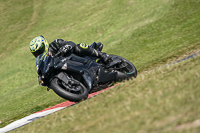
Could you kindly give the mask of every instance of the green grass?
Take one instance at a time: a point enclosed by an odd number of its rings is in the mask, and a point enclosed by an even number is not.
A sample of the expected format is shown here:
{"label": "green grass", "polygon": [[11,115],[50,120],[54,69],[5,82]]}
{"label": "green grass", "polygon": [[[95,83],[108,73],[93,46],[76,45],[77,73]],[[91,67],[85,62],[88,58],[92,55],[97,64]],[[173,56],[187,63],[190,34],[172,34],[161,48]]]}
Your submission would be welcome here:
{"label": "green grass", "polygon": [[[199,64],[197,59],[186,62],[186,66],[180,64],[169,69],[154,72],[150,74],[144,72],[154,69],[178,58],[190,51],[194,51],[200,48],[200,15],[200,0],[154,0],[150,1],[146,0],[87,0],[83,1],[79,0],[68,0],[64,1],[60,0],[45,0],[41,1],[37,0],[32,1],[24,0],[2,0],[0,3],[0,31],[0,100],[0,128],[16,120],[40,110],[64,101],[51,91],[47,92],[45,88],[38,85],[35,67],[35,59],[31,54],[28,47],[29,43],[33,38],[42,34],[50,42],[57,38],[74,41],[76,43],[84,42],[89,44],[95,41],[101,41],[104,45],[104,52],[111,54],[116,54],[126,58],[135,64],[138,70],[139,78],[123,83],[126,87],[120,86],[94,98],[55,115],[49,116],[45,119],[49,125],[41,126],[41,133],[52,126],[52,117],[61,123],[60,125],[55,124],[55,129],[64,129],[66,125],[71,123],[70,128],[64,130],[91,132],[97,130],[110,132],[118,130],[122,131],[128,128],[127,132],[136,131],[134,132],[145,131],[159,132],[163,130],[169,133],[177,125],[194,121],[194,115],[198,116],[198,99],[197,95],[199,86],[198,81],[198,71]],[[197,100],[191,99],[194,104],[182,103],[180,99],[187,99],[187,94],[191,94]],[[23,130],[36,130],[37,121],[35,121],[32,129],[28,126]],[[190,128],[188,131],[196,132],[199,130]],[[180,84],[177,85],[178,90],[172,88],[176,86],[175,81]],[[120,128],[120,123],[125,123],[124,127]],[[179,100],[178,97],[178,92],[182,92]],[[164,112],[169,107],[171,111]],[[169,122],[175,119],[174,124]],[[88,116],[83,118],[78,118],[82,116]],[[64,117],[63,122],[59,121]],[[144,80],[140,78],[144,75]],[[183,114],[187,118],[182,118]],[[44,120],[39,120],[41,124]],[[84,122],[85,118],[88,122]],[[112,108],[111,113],[109,108]]]}

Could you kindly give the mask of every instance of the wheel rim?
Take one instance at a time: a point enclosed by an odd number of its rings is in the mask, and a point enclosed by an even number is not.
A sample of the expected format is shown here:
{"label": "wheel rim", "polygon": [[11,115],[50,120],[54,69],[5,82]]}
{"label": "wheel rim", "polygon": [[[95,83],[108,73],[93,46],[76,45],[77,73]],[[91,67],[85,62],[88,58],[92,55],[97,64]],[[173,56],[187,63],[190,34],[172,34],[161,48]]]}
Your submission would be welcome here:
{"label": "wheel rim", "polygon": [[132,65],[125,61],[124,61],[118,66],[115,67],[120,69],[117,70],[119,71],[127,74],[132,74],[133,72],[133,70]]}
{"label": "wheel rim", "polygon": [[67,84],[61,80],[58,80],[58,85],[63,89],[71,93],[79,95],[84,93],[84,90],[82,86],[80,85],[82,84],[70,84],[72,83]]}

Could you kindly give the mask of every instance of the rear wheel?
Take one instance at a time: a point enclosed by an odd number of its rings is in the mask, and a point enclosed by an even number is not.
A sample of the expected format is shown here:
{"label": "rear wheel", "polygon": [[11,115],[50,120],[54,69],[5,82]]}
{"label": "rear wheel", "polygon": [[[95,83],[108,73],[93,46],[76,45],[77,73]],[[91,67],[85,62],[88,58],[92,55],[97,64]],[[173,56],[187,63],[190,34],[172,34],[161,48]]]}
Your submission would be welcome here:
{"label": "rear wheel", "polygon": [[111,55],[113,60],[118,59],[122,60],[120,61],[122,62],[114,66],[113,67],[118,74],[117,80],[130,79],[128,78],[135,77],[136,79],[137,75],[137,70],[135,66],[128,60],[122,57],[114,55]]}
{"label": "rear wheel", "polygon": [[61,97],[70,101],[76,102],[80,102],[79,101],[87,99],[88,95],[88,91],[86,87],[80,82],[74,79],[71,79],[67,84],[63,81],[58,78],[54,78],[51,82],[51,87],[55,93]]}

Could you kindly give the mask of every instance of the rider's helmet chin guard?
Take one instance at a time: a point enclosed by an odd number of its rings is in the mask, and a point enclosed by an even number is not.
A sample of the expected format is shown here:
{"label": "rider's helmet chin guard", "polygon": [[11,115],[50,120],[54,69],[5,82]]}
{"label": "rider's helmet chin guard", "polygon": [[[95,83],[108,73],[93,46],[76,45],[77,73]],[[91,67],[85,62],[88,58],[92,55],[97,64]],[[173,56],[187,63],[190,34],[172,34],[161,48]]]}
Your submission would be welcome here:
{"label": "rider's helmet chin guard", "polygon": [[30,43],[29,47],[32,54],[36,57],[45,52],[45,51],[49,51],[48,50],[49,45],[46,39],[41,35],[41,36],[34,38]]}

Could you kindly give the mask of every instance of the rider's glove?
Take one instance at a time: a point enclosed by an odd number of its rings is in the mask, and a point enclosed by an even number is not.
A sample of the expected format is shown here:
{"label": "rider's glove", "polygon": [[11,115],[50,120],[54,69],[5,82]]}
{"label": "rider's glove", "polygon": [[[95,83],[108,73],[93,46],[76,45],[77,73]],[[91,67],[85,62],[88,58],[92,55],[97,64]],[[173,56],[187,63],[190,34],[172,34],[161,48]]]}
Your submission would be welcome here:
{"label": "rider's glove", "polygon": [[70,45],[66,45],[62,47],[61,47],[59,51],[61,54],[65,54],[69,51],[72,50],[72,46]]}

